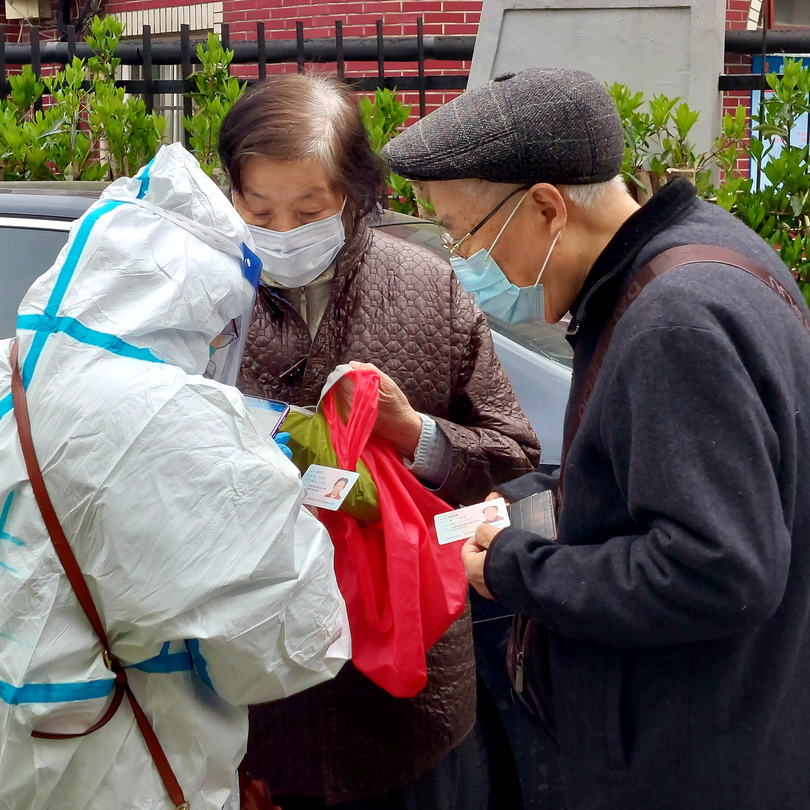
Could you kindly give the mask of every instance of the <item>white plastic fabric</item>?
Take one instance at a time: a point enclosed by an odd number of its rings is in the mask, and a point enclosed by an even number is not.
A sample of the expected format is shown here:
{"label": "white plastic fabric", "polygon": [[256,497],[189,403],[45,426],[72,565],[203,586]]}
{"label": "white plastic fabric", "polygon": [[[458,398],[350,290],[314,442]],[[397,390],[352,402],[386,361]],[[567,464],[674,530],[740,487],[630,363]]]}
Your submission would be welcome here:
{"label": "white plastic fabric", "polygon": [[[116,182],[71,230],[69,242],[50,271],[37,280],[21,304],[17,330],[36,449],[50,495],[103,619],[114,651],[128,667],[129,676],[193,810],[218,810],[234,799],[235,771],[246,749],[247,705],[289,695],[334,676],[350,655],[347,618],[334,576],[331,543],[321,524],[300,506],[303,494],[296,470],[252,419],[238,390],[198,376],[207,367],[209,342],[250,305],[253,293],[236,251],[222,250],[152,209],[126,201],[140,199],[190,220],[233,246],[251,245],[249,233],[226,199],[181,146],[166,147],[137,178]],[[109,725],[84,738],[51,741],[31,738],[31,730],[69,732],[85,730],[102,714],[113,686],[97,641],[54,552],[28,483],[11,406],[9,340],[0,342],[0,809],[7,810],[100,810],[172,807],[126,701]]]}

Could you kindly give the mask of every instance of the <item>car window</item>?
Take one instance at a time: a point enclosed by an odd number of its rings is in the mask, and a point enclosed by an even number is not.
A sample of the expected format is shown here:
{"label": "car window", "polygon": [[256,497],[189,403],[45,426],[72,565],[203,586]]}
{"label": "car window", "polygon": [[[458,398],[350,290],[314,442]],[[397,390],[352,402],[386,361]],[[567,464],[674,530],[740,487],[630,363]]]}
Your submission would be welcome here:
{"label": "car window", "polygon": [[567,322],[562,321],[555,324],[550,324],[544,321],[532,321],[524,323],[508,324],[492,316],[487,316],[492,329],[507,337],[532,351],[541,353],[570,369],[573,365],[573,349],[566,339]]}
{"label": "car window", "polygon": [[450,253],[443,246],[441,240],[442,228],[431,221],[412,218],[406,219],[403,215],[402,220],[392,221],[384,221],[373,226],[378,229],[383,230],[387,233],[407,241],[418,244],[432,251],[445,260],[449,260]]}
{"label": "car window", "polygon": [[18,307],[24,295],[35,279],[51,267],[68,237],[67,231],[38,229],[21,227],[0,227],[0,254],[2,258],[0,282],[0,338],[14,337]]}

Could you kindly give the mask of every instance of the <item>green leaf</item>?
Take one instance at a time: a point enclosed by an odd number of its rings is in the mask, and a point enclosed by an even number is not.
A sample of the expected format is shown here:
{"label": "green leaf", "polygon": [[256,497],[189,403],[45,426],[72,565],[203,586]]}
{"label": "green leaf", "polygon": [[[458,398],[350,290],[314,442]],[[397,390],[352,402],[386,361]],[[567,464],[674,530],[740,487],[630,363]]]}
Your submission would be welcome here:
{"label": "green leaf", "polygon": [[699,111],[692,111],[687,104],[683,103],[676,108],[674,115],[674,121],[678,135],[681,139],[685,139],[692,128],[697,121],[700,115]]}

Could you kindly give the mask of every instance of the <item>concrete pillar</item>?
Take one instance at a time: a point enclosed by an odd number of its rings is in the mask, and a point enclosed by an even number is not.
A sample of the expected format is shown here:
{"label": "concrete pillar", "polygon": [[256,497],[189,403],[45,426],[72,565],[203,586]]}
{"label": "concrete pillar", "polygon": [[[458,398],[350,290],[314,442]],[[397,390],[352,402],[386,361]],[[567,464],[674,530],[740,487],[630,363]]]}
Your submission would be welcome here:
{"label": "concrete pillar", "polygon": [[561,67],[583,69],[610,83],[616,81],[626,84],[635,91],[642,90],[647,98],[662,93],[670,97],[677,96],[702,113],[692,132],[698,150],[706,150],[720,130],[721,101],[717,80],[723,69],[725,17],[725,0],[484,0],[469,82],[470,87],[483,83],[501,73],[533,67]]}

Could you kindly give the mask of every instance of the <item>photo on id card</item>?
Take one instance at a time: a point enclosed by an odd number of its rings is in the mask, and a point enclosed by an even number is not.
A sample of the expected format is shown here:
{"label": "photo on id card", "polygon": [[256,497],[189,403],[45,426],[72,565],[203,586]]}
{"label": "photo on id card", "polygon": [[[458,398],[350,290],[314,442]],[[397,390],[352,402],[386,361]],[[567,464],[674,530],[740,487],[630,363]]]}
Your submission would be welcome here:
{"label": "photo on id card", "polygon": [[445,544],[467,539],[474,536],[476,528],[480,525],[491,525],[496,528],[505,528],[511,525],[504,498],[497,498],[450,512],[436,515],[434,519],[439,544]]}
{"label": "photo on id card", "polygon": [[333,511],[338,510],[351,489],[359,478],[359,474],[355,472],[313,464],[308,467],[301,480],[306,492],[303,504]]}

